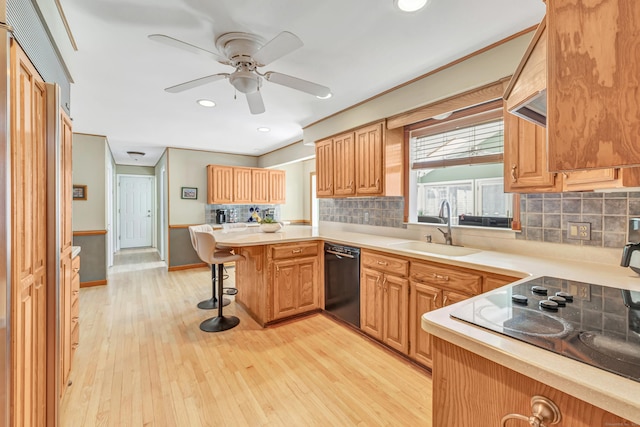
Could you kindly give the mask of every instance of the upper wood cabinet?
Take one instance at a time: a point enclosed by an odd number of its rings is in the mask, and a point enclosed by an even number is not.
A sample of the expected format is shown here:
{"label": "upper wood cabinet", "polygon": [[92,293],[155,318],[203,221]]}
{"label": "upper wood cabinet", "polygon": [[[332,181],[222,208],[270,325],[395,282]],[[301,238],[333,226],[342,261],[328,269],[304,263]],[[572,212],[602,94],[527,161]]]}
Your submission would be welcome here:
{"label": "upper wood cabinet", "polygon": [[265,203],[265,204],[269,202],[269,171],[266,169],[252,169],[252,199],[254,203]]}
{"label": "upper wood cabinet", "polygon": [[280,204],[285,203],[286,193],[286,176],[285,171],[268,169],[217,165],[207,165],[207,172],[208,187],[207,196],[207,204]]}
{"label": "upper wood cabinet", "polygon": [[269,182],[269,203],[274,204],[284,204],[286,201],[286,172],[283,170],[268,170]]}
{"label": "upper wood cabinet", "polygon": [[550,170],[557,171],[636,165],[640,165],[640,103],[638,99],[638,77],[640,73],[640,64],[637,53],[640,42],[640,3],[636,0],[600,0],[596,6],[588,2],[556,1],[547,1],[548,53],[548,134],[549,138]]}
{"label": "upper wood cabinet", "polygon": [[359,128],[316,143],[316,161],[317,197],[379,196],[401,196],[403,188],[403,128],[387,129],[386,122],[382,121],[377,123]]}
{"label": "upper wood cabinet", "polygon": [[351,196],[356,194],[355,179],[355,174],[356,157],[354,139],[354,133],[350,132],[333,138],[333,180],[334,188],[333,195],[338,196]]}
{"label": "upper wood cabinet", "polygon": [[226,204],[233,203],[233,168],[229,166],[209,165],[207,167],[208,188],[207,197],[207,203],[212,204]]}
{"label": "upper wood cabinet", "polygon": [[558,178],[558,174],[548,172],[545,128],[534,124],[517,116],[505,112],[504,117],[504,192],[562,192],[562,181]]}
{"label": "upper wood cabinet", "polygon": [[317,197],[329,197],[333,196],[333,169],[334,165],[333,160],[333,139],[328,139],[317,142],[315,147],[316,155],[316,193]]}

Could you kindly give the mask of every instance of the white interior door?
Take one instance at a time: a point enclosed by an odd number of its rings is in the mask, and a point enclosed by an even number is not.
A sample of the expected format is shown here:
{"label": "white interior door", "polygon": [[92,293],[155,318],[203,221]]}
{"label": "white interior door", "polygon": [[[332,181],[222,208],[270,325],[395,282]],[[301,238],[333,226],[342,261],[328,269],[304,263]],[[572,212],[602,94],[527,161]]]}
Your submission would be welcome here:
{"label": "white interior door", "polygon": [[120,248],[147,247],[152,246],[152,242],[153,208],[152,203],[153,197],[153,177],[145,176],[121,176],[119,179],[120,206],[119,211],[120,223]]}

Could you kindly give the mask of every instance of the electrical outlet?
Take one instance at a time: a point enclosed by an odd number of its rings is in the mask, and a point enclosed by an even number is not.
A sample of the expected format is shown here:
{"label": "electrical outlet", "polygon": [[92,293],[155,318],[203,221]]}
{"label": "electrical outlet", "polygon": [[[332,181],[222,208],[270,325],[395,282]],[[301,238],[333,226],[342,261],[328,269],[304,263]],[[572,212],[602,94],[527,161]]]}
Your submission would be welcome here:
{"label": "electrical outlet", "polygon": [[591,224],[584,222],[568,222],[567,229],[567,238],[577,240],[591,240]]}
{"label": "electrical outlet", "polygon": [[568,293],[574,295],[574,297],[587,301],[591,301],[591,296],[590,287],[587,283],[573,282],[568,282]]}
{"label": "electrical outlet", "polygon": [[366,212],[364,214],[364,223],[368,223],[369,221],[369,214],[370,213]]}

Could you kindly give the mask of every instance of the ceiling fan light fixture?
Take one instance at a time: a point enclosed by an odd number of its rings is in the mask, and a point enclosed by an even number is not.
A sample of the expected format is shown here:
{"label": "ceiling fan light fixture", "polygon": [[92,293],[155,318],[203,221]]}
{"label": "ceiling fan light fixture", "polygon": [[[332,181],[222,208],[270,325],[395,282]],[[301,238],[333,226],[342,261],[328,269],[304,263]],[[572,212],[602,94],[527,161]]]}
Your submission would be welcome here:
{"label": "ceiling fan light fixture", "polygon": [[410,13],[415,12],[425,7],[429,0],[394,0],[394,6],[401,11]]}
{"label": "ceiling fan light fixture", "polygon": [[253,93],[257,91],[259,87],[259,77],[251,71],[242,70],[238,70],[230,75],[229,78],[230,83],[235,87],[235,89],[242,93],[248,94],[249,93]]}
{"label": "ceiling fan light fixture", "polygon": [[215,107],[215,105],[216,105],[214,101],[206,99],[199,99],[197,102],[200,106],[210,108]]}
{"label": "ceiling fan light fixture", "polygon": [[141,159],[141,158],[145,156],[145,154],[144,152],[134,151],[127,151],[127,153],[133,160],[137,161]]}

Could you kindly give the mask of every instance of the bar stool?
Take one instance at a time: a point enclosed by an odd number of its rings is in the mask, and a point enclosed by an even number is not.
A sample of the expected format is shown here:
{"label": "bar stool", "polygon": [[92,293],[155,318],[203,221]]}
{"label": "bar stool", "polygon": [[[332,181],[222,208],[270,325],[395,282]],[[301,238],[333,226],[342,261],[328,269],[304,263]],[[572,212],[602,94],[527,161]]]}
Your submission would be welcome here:
{"label": "bar stool", "polygon": [[[214,309],[218,307],[217,302],[218,300],[216,296],[216,267],[211,264],[211,274],[212,298],[201,301],[196,306],[201,309]],[[188,227],[193,247],[197,254],[197,242],[195,236],[195,232],[204,232],[213,233],[213,227],[209,224],[201,224],[203,225],[190,226]],[[216,245],[216,250],[226,250],[230,252],[231,248],[224,246]],[[223,298],[223,305],[230,305],[230,300],[226,298]]]}
{"label": "bar stool", "polygon": [[[197,244],[197,253],[202,261],[212,265],[212,269],[216,264],[218,267],[218,275],[219,279],[218,288],[218,300],[222,300],[225,290],[223,286],[223,266],[225,262],[231,262],[245,259],[243,255],[234,254],[229,250],[217,250],[215,237],[212,233],[196,231],[195,236]],[[218,304],[218,316],[207,319],[200,324],[200,330],[207,332],[218,332],[230,329],[238,325],[240,321],[236,316],[223,316],[223,304]],[[236,295],[237,289],[231,288],[227,288],[228,295]]]}

